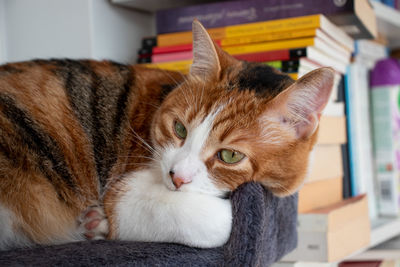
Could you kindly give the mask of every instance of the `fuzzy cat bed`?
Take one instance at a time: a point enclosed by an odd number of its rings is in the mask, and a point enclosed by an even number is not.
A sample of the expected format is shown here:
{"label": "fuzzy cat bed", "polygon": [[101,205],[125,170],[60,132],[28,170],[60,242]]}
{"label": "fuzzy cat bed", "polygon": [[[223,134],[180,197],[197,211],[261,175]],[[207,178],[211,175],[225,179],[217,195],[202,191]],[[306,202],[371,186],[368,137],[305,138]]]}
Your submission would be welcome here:
{"label": "fuzzy cat bed", "polygon": [[249,183],[239,187],[232,195],[233,217],[233,226],[230,239],[224,246],[212,249],[199,249],[176,244],[164,243],[154,243],[115,241],[92,241],[72,243],[68,244],[21,249],[0,252],[0,266],[101,266],[105,265],[110,266],[267,266],[276,261],[296,247],[297,243],[296,221],[297,217],[297,195],[284,198],[279,198],[274,196],[257,183]]}

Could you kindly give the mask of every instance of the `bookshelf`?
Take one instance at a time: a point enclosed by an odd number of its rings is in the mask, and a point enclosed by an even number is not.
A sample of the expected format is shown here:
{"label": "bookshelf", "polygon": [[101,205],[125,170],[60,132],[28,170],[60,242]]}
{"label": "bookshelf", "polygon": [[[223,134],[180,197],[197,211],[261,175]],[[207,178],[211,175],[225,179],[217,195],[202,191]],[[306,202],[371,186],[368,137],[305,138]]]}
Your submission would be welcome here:
{"label": "bookshelf", "polygon": [[378,32],[388,41],[388,48],[400,48],[400,12],[379,2],[373,1],[370,3],[372,3],[377,19]]}
{"label": "bookshelf", "polygon": [[400,244],[400,236],[396,236],[398,237],[393,238],[388,241],[373,248],[367,251],[361,253],[355,256],[355,259],[360,261],[365,260],[373,260],[379,258],[379,259],[392,260],[398,259],[400,254],[399,250]]}

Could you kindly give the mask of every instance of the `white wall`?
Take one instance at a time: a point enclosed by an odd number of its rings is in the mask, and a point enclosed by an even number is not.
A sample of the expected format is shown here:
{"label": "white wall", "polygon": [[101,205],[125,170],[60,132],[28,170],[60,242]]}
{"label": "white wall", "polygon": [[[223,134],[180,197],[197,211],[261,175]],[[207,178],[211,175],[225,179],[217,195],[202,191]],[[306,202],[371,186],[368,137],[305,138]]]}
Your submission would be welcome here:
{"label": "white wall", "polygon": [[[6,60],[10,62],[28,60],[35,58],[80,58],[111,59],[127,63],[134,61],[143,36],[154,33],[154,20],[152,15],[112,5],[106,0],[0,0],[0,42],[4,39],[4,44],[0,44],[0,62]],[[5,30],[1,29],[1,20],[5,21]],[[6,14],[2,17],[2,11]]]}
{"label": "white wall", "polygon": [[140,48],[141,42],[141,38],[145,36],[155,35],[155,25],[153,15],[147,13],[143,13],[111,4],[108,0],[91,0],[92,22],[93,29],[92,30],[93,57],[97,59],[112,59],[124,63],[132,63],[136,61],[137,50]]}
{"label": "white wall", "polygon": [[6,44],[5,40],[6,36],[6,27],[5,22],[6,24],[5,13],[5,0],[0,0],[0,64],[1,64],[5,63],[7,59],[6,56]]}
{"label": "white wall", "polygon": [[7,29],[6,33],[7,61],[17,61],[26,60],[34,58],[67,57],[76,58],[89,57],[91,53],[90,40],[89,7],[89,0],[5,0],[6,20]]}

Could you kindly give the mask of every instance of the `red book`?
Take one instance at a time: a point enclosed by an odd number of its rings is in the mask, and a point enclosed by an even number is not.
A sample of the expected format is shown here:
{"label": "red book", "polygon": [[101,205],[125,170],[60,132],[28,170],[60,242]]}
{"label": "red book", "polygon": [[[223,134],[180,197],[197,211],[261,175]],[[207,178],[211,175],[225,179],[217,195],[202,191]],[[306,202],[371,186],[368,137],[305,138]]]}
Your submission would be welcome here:
{"label": "red book", "polygon": [[254,53],[238,55],[233,55],[236,59],[249,61],[256,62],[263,62],[281,60],[289,60],[291,57],[290,53],[291,49],[287,49],[285,50],[278,50],[263,52]]}
{"label": "red book", "polygon": [[153,54],[152,58],[152,62],[155,63],[168,62],[185,60],[192,59],[192,50],[190,50],[188,51],[179,52],[173,53]]}
{"label": "red book", "polygon": [[[153,47],[152,49],[152,53],[153,55],[157,54],[172,53],[188,51],[191,51],[192,49],[192,43],[188,43],[190,44],[173,45],[171,46],[157,47]],[[220,41],[216,41],[214,42],[220,45]]]}
{"label": "red book", "polygon": [[189,44],[175,45],[171,46],[159,47],[153,47],[152,51],[153,55],[159,54],[172,53],[188,51],[191,51],[192,49],[192,45],[191,43]]}

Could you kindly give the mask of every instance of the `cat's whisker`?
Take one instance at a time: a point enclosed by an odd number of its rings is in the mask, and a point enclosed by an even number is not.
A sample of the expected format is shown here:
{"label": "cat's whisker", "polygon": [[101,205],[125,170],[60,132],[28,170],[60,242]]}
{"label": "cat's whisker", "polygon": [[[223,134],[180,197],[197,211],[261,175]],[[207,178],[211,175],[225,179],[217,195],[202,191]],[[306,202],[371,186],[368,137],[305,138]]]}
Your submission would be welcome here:
{"label": "cat's whisker", "polygon": [[141,147],[146,148],[147,148],[147,150],[153,154],[158,154],[158,152],[150,145],[141,137],[137,134],[131,126],[130,124],[129,126],[132,132],[139,141],[141,141],[144,146]]}
{"label": "cat's whisker", "polygon": [[143,104],[151,106],[157,109],[159,109],[159,106],[151,103],[143,103]]}
{"label": "cat's whisker", "polygon": [[203,96],[205,88],[205,84],[206,86],[205,82],[204,82],[206,77],[204,77],[203,84],[201,92],[200,101],[200,107],[203,100]]}
{"label": "cat's whisker", "polygon": [[130,167],[134,166],[143,167],[149,167],[149,168],[153,166],[154,165],[149,163],[151,162],[144,162],[140,163],[134,162],[136,163],[124,163],[116,164],[115,167],[125,167],[129,166]]}
{"label": "cat's whisker", "polygon": [[290,195],[292,195],[292,193],[294,193],[289,190],[284,186],[279,183],[277,183],[275,184],[279,186],[278,187],[282,189],[287,193]]}
{"label": "cat's whisker", "polygon": [[[180,82],[179,82],[169,73],[170,72],[164,69],[160,69],[159,67],[159,71],[160,70],[170,78],[175,84],[175,86],[179,86],[178,85],[182,83]],[[186,81],[186,76],[184,75],[180,72],[178,72],[181,76],[183,79],[183,81]]]}
{"label": "cat's whisker", "polygon": [[111,160],[126,159],[141,158],[149,159],[150,160],[154,160],[154,157],[144,156],[119,156],[117,157],[103,158],[103,160]]}
{"label": "cat's whisker", "polygon": [[187,105],[190,106],[190,102],[187,97],[187,92],[184,90],[179,91],[181,92],[181,93],[185,99]]}

